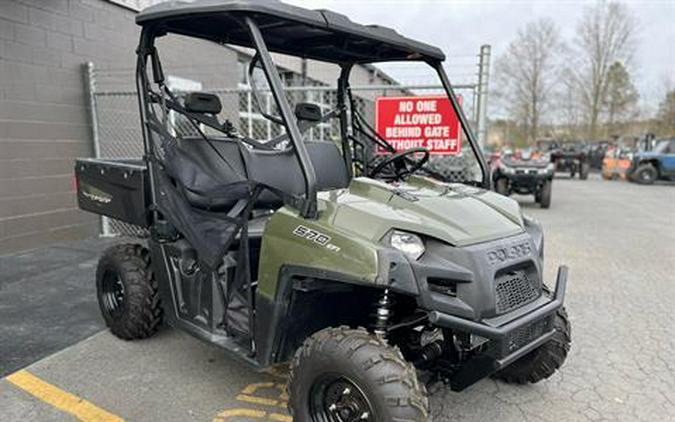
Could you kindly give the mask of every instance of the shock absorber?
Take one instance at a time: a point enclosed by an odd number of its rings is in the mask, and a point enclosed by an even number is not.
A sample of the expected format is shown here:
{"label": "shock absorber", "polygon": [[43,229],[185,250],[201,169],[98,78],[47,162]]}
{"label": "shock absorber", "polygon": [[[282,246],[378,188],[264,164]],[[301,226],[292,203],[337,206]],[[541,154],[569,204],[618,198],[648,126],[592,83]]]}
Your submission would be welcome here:
{"label": "shock absorber", "polygon": [[373,328],[373,331],[376,335],[386,339],[387,331],[389,324],[389,320],[392,314],[391,309],[394,303],[393,299],[389,296],[389,289],[385,289],[382,295],[376,304],[375,321]]}

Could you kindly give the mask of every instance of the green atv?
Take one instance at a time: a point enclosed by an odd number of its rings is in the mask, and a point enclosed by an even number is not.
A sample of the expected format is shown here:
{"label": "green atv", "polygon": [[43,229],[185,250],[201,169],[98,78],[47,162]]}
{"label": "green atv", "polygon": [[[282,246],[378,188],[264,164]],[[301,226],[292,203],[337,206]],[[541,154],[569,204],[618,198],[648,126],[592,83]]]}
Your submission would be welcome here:
{"label": "green atv", "polygon": [[[543,284],[543,237],[540,225],[523,216],[515,201],[489,191],[491,176],[443,69],[444,55],[440,49],[402,37],[391,29],[355,24],[344,16],[326,10],[307,10],[274,1],[167,2],[144,10],[136,18],[142,29],[137,55],[137,83],[145,153],[142,160],[78,159],[76,165],[79,207],[137,226],[148,234],[146,241],[112,247],[100,259],[96,277],[99,305],[111,332],[122,339],[143,339],[155,334],[162,321],[219,346],[258,370],[290,361],[289,406],[295,421],[425,421],[430,417],[426,386],[442,381],[458,392],[490,375],[514,383],[537,382],[552,375],[563,364],[570,346],[570,327],[563,305],[567,275],[566,267],[559,268],[554,290]],[[368,125],[355,108],[349,75],[356,63],[416,62],[433,69],[460,120],[469,146],[463,153],[474,156],[479,168],[479,180],[454,184],[432,167],[426,148],[396,151]],[[256,97],[261,95],[254,72],[262,72],[280,114],[260,113],[285,129],[276,138],[264,140],[243,136],[232,123],[218,119],[223,107],[219,97],[208,92],[172,92],[167,86],[155,40],[168,34],[177,34],[255,50],[247,71]],[[313,103],[289,104],[271,52],[332,64],[339,69],[336,108],[327,112]],[[337,142],[307,140],[307,131],[330,120],[340,128]],[[168,116],[174,113],[193,125],[187,135],[173,129]],[[375,159],[366,152],[375,145],[392,153]]]}

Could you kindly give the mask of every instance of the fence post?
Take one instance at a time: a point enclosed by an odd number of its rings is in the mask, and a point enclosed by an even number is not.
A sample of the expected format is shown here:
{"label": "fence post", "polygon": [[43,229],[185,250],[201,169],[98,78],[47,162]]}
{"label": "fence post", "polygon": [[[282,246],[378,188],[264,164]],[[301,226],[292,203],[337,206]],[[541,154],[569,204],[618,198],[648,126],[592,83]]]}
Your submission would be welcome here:
{"label": "fence post", "polygon": [[[90,61],[84,64],[84,71],[89,107],[89,115],[91,126],[91,131],[94,153],[94,158],[101,158],[98,118],[98,113],[96,105],[96,75],[94,63]],[[112,235],[108,218],[102,215],[101,220],[101,236],[110,236]]]}
{"label": "fence post", "polygon": [[490,65],[491,45],[482,45],[480,49],[479,62],[478,85],[477,110],[477,114],[476,118],[477,124],[478,139],[479,145],[483,148],[486,142],[487,132],[487,111],[488,89]]}

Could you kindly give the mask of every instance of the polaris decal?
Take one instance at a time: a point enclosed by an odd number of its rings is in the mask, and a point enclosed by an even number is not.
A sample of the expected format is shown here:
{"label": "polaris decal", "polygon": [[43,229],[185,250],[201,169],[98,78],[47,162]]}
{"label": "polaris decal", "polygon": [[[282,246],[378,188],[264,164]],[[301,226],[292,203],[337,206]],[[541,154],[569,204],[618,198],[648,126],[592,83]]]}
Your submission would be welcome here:
{"label": "polaris decal", "polygon": [[327,235],[314,230],[302,225],[299,225],[294,229],[292,233],[297,236],[313,242],[330,250],[336,252],[340,251],[340,247],[330,243],[331,237]]}
{"label": "polaris decal", "polygon": [[521,258],[530,255],[532,250],[529,242],[525,242],[501,248],[497,248],[488,252],[487,257],[490,265],[494,265]]}
{"label": "polaris decal", "polygon": [[109,194],[105,192],[90,185],[81,183],[80,185],[81,189],[80,190],[83,196],[91,201],[98,202],[102,204],[107,204],[111,202],[113,197]]}

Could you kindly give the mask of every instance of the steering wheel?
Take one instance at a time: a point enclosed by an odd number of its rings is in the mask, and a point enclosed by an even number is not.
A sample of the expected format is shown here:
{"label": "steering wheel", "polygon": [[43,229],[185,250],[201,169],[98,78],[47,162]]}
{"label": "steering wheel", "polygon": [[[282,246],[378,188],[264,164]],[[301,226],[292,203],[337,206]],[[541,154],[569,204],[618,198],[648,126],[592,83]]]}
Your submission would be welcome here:
{"label": "steering wheel", "polygon": [[[389,166],[393,165],[394,180],[398,180],[410,174],[412,174],[418,170],[427,163],[430,157],[430,153],[428,149],[423,147],[418,147],[402,151],[394,154],[388,157],[369,172],[368,176],[374,178],[386,168]],[[414,160],[407,157],[410,155],[420,154],[424,154],[421,158]]]}

